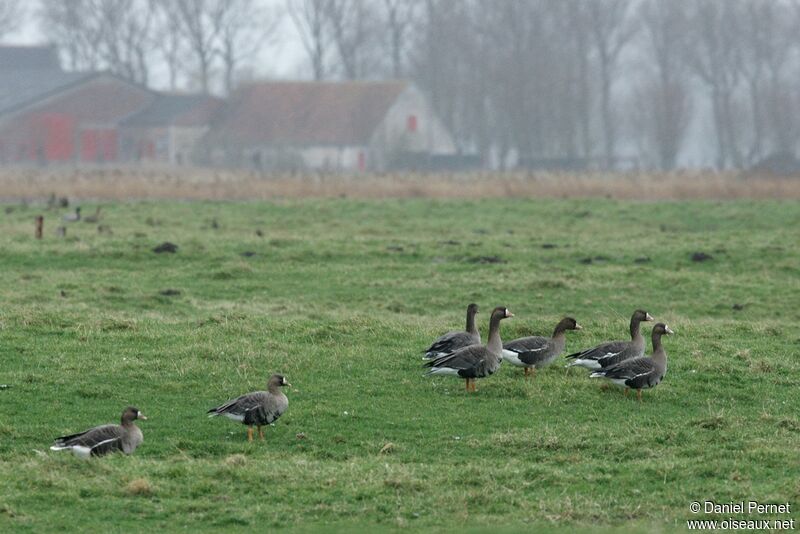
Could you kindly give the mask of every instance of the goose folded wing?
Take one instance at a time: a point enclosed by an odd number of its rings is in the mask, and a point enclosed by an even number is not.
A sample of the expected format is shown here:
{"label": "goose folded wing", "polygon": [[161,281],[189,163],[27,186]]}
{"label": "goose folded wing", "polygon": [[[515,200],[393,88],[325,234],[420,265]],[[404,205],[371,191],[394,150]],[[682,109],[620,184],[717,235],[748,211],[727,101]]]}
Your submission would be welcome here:
{"label": "goose folded wing", "polygon": [[473,342],[472,336],[466,332],[463,331],[459,332],[450,332],[445,334],[432,343],[430,347],[425,351],[428,353],[449,353],[468,345]]}
{"label": "goose folded wing", "polygon": [[469,369],[481,363],[486,357],[487,350],[485,346],[481,345],[472,345],[458,350],[448,355],[435,359],[425,365],[434,368]]}
{"label": "goose folded wing", "polygon": [[605,359],[613,358],[621,354],[628,346],[630,342],[622,341],[611,341],[613,342],[604,343],[595,347],[579,352],[568,355],[567,358],[583,360],[594,360],[599,362]]}
{"label": "goose folded wing", "polygon": [[642,357],[629,360],[605,369],[597,373],[610,379],[623,380],[629,381],[641,376],[645,376],[656,371],[656,367],[651,358]]}
{"label": "goose folded wing", "polygon": [[66,447],[80,446],[92,449],[104,443],[109,443],[120,440],[122,436],[122,428],[117,425],[103,425],[91,429],[81,433],[60,437],[55,440],[57,446]]}
{"label": "goose folded wing", "polygon": [[91,447],[91,456],[99,456],[114,452],[120,451],[124,452],[121,435],[117,437],[104,440]]}
{"label": "goose folded wing", "polygon": [[548,339],[540,336],[532,336],[514,340],[504,345],[504,350],[511,351],[517,354],[520,361],[528,365],[532,365],[538,362],[547,356],[549,345]]}
{"label": "goose folded wing", "polygon": [[220,414],[243,415],[250,410],[257,407],[262,398],[263,392],[254,392],[242,395],[216,408],[211,409],[208,413]]}

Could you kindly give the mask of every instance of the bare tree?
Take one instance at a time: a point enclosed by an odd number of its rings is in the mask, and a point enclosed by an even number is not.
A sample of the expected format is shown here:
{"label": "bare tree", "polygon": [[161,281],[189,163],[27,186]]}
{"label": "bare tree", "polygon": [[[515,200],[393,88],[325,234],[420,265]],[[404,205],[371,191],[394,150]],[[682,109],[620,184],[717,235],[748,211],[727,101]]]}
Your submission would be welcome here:
{"label": "bare tree", "polygon": [[633,36],[636,28],[628,18],[628,13],[633,1],[629,0],[607,0],[603,2],[592,2],[588,4],[591,18],[590,33],[594,50],[597,55],[600,79],[600,116],[602,127],[606,162],[608,166],[613,166],[615,157],[615,150],[617,138],[616,121],[613,115],[612,98],[613,85],[616,80],[620,56],[623,49]]}
{"label": "bare tree", "polygon": [[100,47],[101,36],[94,22],[92,0],[40,0],[39,22],[44,34],[48,36],[60,49],[66,58],[69,70],[95,70],[101,62],[99,46]]}
{"label": "bare tree", "polygon": [[323,80],[326,76],[326,59],[331,40],[327,27],[327,12],[331,9],[327,6],[331,0],[287,0],[287,8],[300,36],[301,41],[311,63],[313,78],[318,81]]}
{"label": "bare tree", "polygon": [[188,48],[197,68],[197,76],[202,92],[208,94],[210,89],[213,61],[215,56],[216,44],[220,29],[219,22],[226,10],[227,0],[164,0],[175,2],[176,11],[179,15],[180,27]]}
{"label": "bare tree", "polygon": [[392,78],[399,79],[404,76],[407,51],[411,38],[410,34],[417,15],[420,4],[419,0],[383,0],[386,34],[391,62]]}
{"label": "bare tree", "polygon": [[640,5],[638,15],[642,25],[645,56],[641,70],[647,76],[636,95],[636,109],[642,117],[640,137],[649,140],[658,155],[658,164],[664,171],[674,168],[690,121],[691,97],[685,63],[681,51],[682,45],[688,37],[686,2],[681,0],[666,2],[659,0],[647,0]]}
{"label": "bare tree", "polygon": [[281,14],[278,10],[270,11],[265,10],[254,0],[229,0],[223,7],[215,24],[217,25],[216,32],[218,36],[217,53],[222,60],[225,92],[229,94],[233,91],[235,83],[234,76],[241,63],[255,54],[264,43],[274,39],[281,20]]}
{"label": "bare tree", "polygon": [[577,123],[580,152],[585,159],[593,154],[594,144],[592,133],[592,122],[593,94],[591,90],[592,75],[590,57],[591,53],[590,32],[592,21],[587,3],[582,0],[570,0],[565,3],[564,24],[562,31],[567,37],[565,48],[574,64],[574,73],[570,86],[572,97],[570,104],[575,116]]}
{"label": "bare tree", "polygon": [[685,56],[695,73],[709,91],[717,145],[716,167],[725,168],[729,163],[736,167],[740,167],[742,163],[735,117],[736,104],[735,97],[741,78],[740,60],[741,50],[741,33],[734,3],[711,0],[696,0],[691,4],[692,10],[689,16],[693,23],[691,27],[692,36],[686,43]]}
{"label": "bare tree", "polygon": [[463,95],[471,80],[469,74],[472,68],[468,61],[471,48],[468,35],[471,31],[470,16],[471,3],[467,2],[459,2],[453,3],[446,0],[426,0],[420,14],[419,30],[416,35],[411,71],[415,80],[428,94],[439,116],[460,141],[465,138],[462,110],[464,103]]}
{"label": "bare tree", "polygon": [[154,46],[161,56],[167,69],[168,83],[171,91],[176,91],[178,77],[184,67],[181,58],[185,55],[186,41],[184,40],[177,3],[173,1],[163,1],[153,0],[153,6],[155,19],[154,23],[155,29],[153,33],[159,37],[154,40]]}
{"label": "bare tree", "polygon": [[740,67],[749,99],[752,123],[752,140],[747,155],[747,162],[751,164],[763,157],[768,149],[788,151],[796,140],[793,134],[794,129],[791,118],[796,110],[787,96],[792,92],[795,81],[788,77],[789,65],[798,50],[794,14],[790,5],[784,2],[751,1],[741,4],[738,16],[748,22],[748,31],[742,36],[741,45]]}
{"label": "bare tree", "polygon": [[326,19],[329,26],[331,38],[337,49],[343,72],[345,78],[352,80],[364,77],[370,66],[367,57],[371,51],[375,50],[375,29],[377,25],[377,15],[370,0],[328,0],[325,13]]}
{"label": "bare tree", "polygon": [[18,0],[0,0],[0,38],[13,31],[19,27],[21,21],[25,18],[26,14],[24,9]]}
{"label": "bare tree", "polygon": [[148,2],[141,0],[91,0],[85,23],[91,26],[98,37],[99,43],[98,51],[103,64],[113,72],[131,80],[146,85],[149,80],[149,67],[148,56],[154,47],[151,32],[153,25],[153,13]]}

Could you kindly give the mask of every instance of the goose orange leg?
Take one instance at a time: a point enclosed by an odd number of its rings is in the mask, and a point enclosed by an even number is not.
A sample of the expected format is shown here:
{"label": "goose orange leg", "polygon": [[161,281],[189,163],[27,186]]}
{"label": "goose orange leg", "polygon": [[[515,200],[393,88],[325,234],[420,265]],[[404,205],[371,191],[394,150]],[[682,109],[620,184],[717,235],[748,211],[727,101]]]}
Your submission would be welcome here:
{"label": "goose orange leg", "polygon": [[624,392],[624,396],[627,397],[629,392],[629,388],[625,388]]}
{"label": "goose orange leg", "polygon": [[258,433],[260,440],[264,441],[264,434],[261,426],[260,425],[256,428],[258,429]]}
{"label": "goose orange leg", "polygon": [[637,398],[640,403],[642,399],[642,391],[643,390],[639,389],[637,391]]}
{"label": "goose orange leg", "polygon": [[249,425],[247,430],[248,436],[248,441],[251,442],[253,441],[253,428],[250,426]]}

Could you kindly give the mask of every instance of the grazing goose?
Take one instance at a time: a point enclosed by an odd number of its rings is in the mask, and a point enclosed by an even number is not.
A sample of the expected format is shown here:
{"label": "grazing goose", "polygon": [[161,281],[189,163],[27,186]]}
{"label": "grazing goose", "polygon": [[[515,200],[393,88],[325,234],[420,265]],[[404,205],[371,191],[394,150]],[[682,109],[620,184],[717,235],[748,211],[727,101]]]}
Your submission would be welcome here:
{"label": "grazing goose", "polygon": [[534,336],[519,338],[504,344],[503,349],[503,358],[513,365],[523,367],[525,376],[532,376],[537,368],[545,367],[554,361],[557,356],[563,352],[566,344],[566,331],[583,329],[572,317],[565,317],[555,327],[552,338],[548,338],[541,336]]}
{"label": "grazing goose", "polygon": [[644,355],[645,341],[640,331],[640,322],[645,321],[654,321],[653,317],[644,310],[636,310],[631,317],[630,326],[631,341],[616,341],[608,342],[586,350],[568,355],[567,359],[574,359],[567,366],[580,366],[592,370],[605,368],[630,358],[639,357]]}
{"label": "grazing goose", "polygon": [[605,378],[617,385],[625,388],[626,397],[630,388],[637,389],[637,399],[641,402],[641,395],[642,389],[656,387],[665,376],[667,368],[667,356],[661,342],[662,335],[669,335],[674,333],[665,323],[659,323],[654,326],[652,333],[653,354],[649,357],[641,357],[625,360],[615,365],[594,372],[589,376],[593,378],[600,377]]}
{"label": "grazing goose", "polygon": [[478,312],[478,304],[472,303],[467,306],[466,323],[466,327],[465,331],[454,331],[444,334],[434,341],[426,351],[424,359],[434,359],[464,347],[481,343],[481,338],[478,330],[475,325],[475,316]]}
{"label": "grazing goose", "polygon": [[84,432],[57,438],[50,450],[70,450],[77,456],[85,459],[91,456],[100,456],[112,452],[121,451],[126,454],[132,454],[137,447],[143,442],[143,435],[141,431],[133,422],[137,419],[147,419],[136,407],[128,406],[123,412],[121,418],[121,425],[108,424],[95,427]]}
{"label": "grazing goose", "polygon": [[286,386],[290,386],[285,377],[279,374],[274,374],[269,378],[267,391],[258,391],[245,394],[222,405],[208,411],[209,417],[224,416],[247,425],[248,441],[253,441],[253,425],[257,426],[259,436],[262,441],[264,437],[262,426],[270,424],[277,420],[286,410],[288,406],[288,400],[280,388]]}
{"label": "grazing goose", "polygon": [[80,214],[81,210],[80,206],[75,208],[75,213],[70,213],[66,214],[61,218],[65,222],[76,222],[81,220],[81,216]]}
{"label": "grazing goose", "polygon": [[476,344],[459,349],[452,353],[425,363],[430,369],[426,374],[431,375],[454,375],[466,379],[465,385],[466,391],[476,391],[474,379],[491,375],[498,369],[502,361],[502,351],[503,347],[500,335],[500,320],[514,316],[506,307],[496,307],[491,315],[488,341],[486,345]]}

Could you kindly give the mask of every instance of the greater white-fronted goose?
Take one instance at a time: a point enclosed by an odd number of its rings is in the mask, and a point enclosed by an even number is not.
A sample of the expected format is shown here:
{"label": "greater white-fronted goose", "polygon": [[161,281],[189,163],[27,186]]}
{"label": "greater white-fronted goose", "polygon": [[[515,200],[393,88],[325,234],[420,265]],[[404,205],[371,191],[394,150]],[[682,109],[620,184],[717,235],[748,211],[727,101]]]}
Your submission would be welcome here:
{"label": "greater white-fronted goose", "polygon": [[81,209],[80,207],[76,207],[74,213],[65,214],[61,219],[65,222],[75,222],[80,221],[81,217]]}
{"label": "greater white-fronted goose", "polygon": [[136,407],[128,406],[122,413],[120,425],[108,424],[95,427],[80,433],[56,438],[51,450],[70,450],[77,456],[81,458],[88,458],[92,456],[100,456],[108,453],[120,451],[126,454],[132,454],[137,447],[143,442],[143,435],[141,431],[133,422],[137,419],[148,419]]}
{"label": "greater white-fronted goose", "polygon": [[224,416],[247,425],[248,441],[253,441],[253,426],[257,427],[260,439],[264,439],[262,426],[275,422],[286,410],[288,406],[288,399],[280,389],[285,386],[290,386],[285,377],[279,374],[273,374],[268,381],[267,391],[258,391],[245,394],[222,405],[208,411],[209,417]]}
{"label": "greater white-fronted goose", "polygon": [[616,341],[608,342],[586,350],[568,355],[567,359],[574,359],[567,366],[580,366],[592,370],[605,368],[631,358],[640,357],[644,354],[645,341],[640,331],[640,322],[645,321],[654,321],[653,317],[644,310],[636,310],[631,317],[630,326],[631,341]]}
{"label": "greater white-fronted goose", "polygon": [[526,376],[535,374],[535,369],[545,367],[554,361],[556,357],[562,353],[566,345],[566,331],[583,329],[572,317],[564,317],[556,326],[551,338],[540,336],[532,336],[515,339],[503,345],[503,358],[511,364],[523,368]]}
{"label": "greater white-fronted goose", "polygon": [[657,323],[653,329],[652,334],[653,354],[649,357],[639,357],[623,361],[615,365],[594,372],[590,375],[593,379],[598,377],[605,378],[617,385],[625,388],[625,395],[627,396],[629,389],[637,389],[637,399],[641,402],[641,395],[642,389],[651,388],[659,384],[667,372],[667,355],[661,341],[662,335],[669,335],[674,333],[665,323]]}
{"label": "greater white-fronted goose", "polygon": [[502,351],[503,347],[500,335],[500,321],[513,315],[506,307],[496,307],[491,314],[488,341],[486,345],[476,344],[465,347],[426,363],[429,368],[428,375],[454,375],[465,379],[465,387],[467,391],[476,391],[474,379],[492,375],[499,367],[502,361]]}
{"label": "greater white-fronted goose", "polygon": [[466,321],[466,327],[465,331],[454,331],[446,333],[435,340],[425,352],[424,359],[434,359],[453,352],[464,347],[481,343],[481,339],[480,334],[475,324],[475,316],[478,312],[478,304],[472,303],[467,306]]}
{"label": "greater white-fronted goose", "polygon": [[95,223],[99,222],[100,219],[101,207],[97,207],[95,213],[92,215],[86,216],[83,220],[84,222],[89,223]]}

